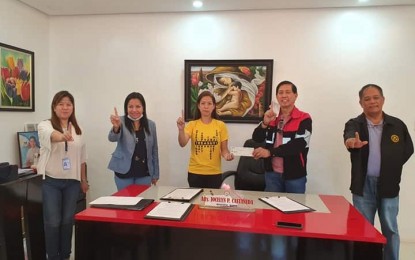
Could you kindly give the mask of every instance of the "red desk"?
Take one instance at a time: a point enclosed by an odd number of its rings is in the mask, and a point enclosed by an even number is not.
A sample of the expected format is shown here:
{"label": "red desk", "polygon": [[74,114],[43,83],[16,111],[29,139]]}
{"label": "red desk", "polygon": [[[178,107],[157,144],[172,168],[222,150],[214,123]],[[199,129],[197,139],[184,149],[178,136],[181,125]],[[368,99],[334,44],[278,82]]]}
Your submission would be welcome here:
{"label": "red desk", "polygon": [[[258,209],[254,212],[243,212],[203,209],[197,205],[183,222],[149,219],[144,219],[145,214],[151,210],[156,204],[150,206],[142,211],[131,211],[89,208],[76,215],[76,232],[75,249],[76,259],[192,259],[271,259],[267,251],[261,250],[259,245],[253,245],[249,253],[241,257],[238,247],[238,234],[250,235],[253,242],[262,241],[269,241],[271,237],[278,235],[292,237],[298,237],[298,249],[292,257],[299,259],[382,259],[383,246],[386,240],[370,223],[366,221],[348,201],[343,196],[321,195],[319,196],[330,212],[326,213],[313,212],[307,213],[285,214],[273,209]],[[149,187],[133,185],[115,194],[121,196],[137,196]],[[275,221],[284,221],[299,222],[303,224],[303,229],[299,230],[275,227]]]}

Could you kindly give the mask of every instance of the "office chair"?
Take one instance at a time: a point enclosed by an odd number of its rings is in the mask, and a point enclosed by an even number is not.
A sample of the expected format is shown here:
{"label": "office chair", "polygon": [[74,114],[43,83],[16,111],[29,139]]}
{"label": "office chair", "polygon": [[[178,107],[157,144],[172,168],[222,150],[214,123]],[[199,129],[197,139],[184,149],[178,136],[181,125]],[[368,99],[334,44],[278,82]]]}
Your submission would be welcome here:
{"label": "office chair", "polygon": [[[247,157],[244,156],[240,157],[236,171],[227,171],[222,174],[222,178],[223,182],[229,181],[230,177],[234,176],[234,188],[238,190],[264,191],[265,188],[264,165],[262,158],[257,160],[252,157]],[[247,139],[244,144],[244,147],[252,147],[256,148],[261,146],[261,143],[256,142],[251,139]]]}
{"label": "office chair", "polygon": [[16,165],[10,165],[9,163],[5,162],[1,163],[0,164],[0,184],[16,180],[18,179],[18,166]]}

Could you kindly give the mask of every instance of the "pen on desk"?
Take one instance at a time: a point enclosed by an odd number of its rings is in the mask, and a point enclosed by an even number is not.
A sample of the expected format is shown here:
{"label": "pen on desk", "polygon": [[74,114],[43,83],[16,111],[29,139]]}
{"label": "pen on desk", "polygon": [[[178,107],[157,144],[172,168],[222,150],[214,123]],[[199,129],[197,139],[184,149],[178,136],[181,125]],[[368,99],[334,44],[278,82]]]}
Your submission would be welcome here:
{"label": "pen on desk", "polygon": [[65,152],[69,151],[68,150],[68,143],[69,142],[65,141]]}

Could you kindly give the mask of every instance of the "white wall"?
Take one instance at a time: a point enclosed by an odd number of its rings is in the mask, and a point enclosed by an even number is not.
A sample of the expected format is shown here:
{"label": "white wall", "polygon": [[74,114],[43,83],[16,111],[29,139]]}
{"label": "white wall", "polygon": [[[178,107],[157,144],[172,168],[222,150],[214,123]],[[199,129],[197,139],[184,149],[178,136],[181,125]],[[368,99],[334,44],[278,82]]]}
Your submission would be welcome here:
{"label": "white wall", "polygon": [[34,60],[35,82],[34,86],[35,90],[35,112],[16,112],[0,111],[0,162],[7,161],[18,165],[19,160],[17,140],[16,132],[24,130],[24,123],[37,123],[42,119],[46,118],[49,113],[49,106],[45,105],[49,103],[49,26],[49,20],[47,16],[30,8],[18,1],[14,0],[0,0],[0,42],[35,52]]}
{"label": "white wall", "polygon": [[[357,92],[366,83],[376,83],[383,87],[386,98],[384,110],[403,119],[407,124],[415,140],[415,118],[411,101],[415,91],[411,86],[411,76],[415,74],[415,28],[415,7],[396,7],[348,9],[294,10],[238,12],[225,12],[92,16],[46,17],[12,0],[1,0],[0,41],[36,51],[36,113],[1,112],[1,147],[15,147],[15,132],[21,130],[25,121],[39,120],[49,117],[50,98],[59,90],[66,89],[72,92],[76,99],[76,112],[87,139],[89,176],[91,186],[90,199],[116,191],[112,173],[106,167],[115,145],[107,142],[107,133],[110,127],[109,118],[115,105],[121,112],[125,96],[132,91],[139,91],[146,97],[148,116],[157,123],[160,153],[161,173],[160,184],[185,186],[189,151],[189,146],[183,149],[178,146],[175,121],[184,105],[184,59],[274,59],[274,84],[287,78],[299,86],[298,107],[312,114],[313,120],[313,133],[309,158],[309,172],[307,189],[308,193],[340,194],[349,199],[350,165],[348,155],[342,143],[342,131],[346,120],[360,113]],[[415,191],[411,186],[415,179],[415,159],[411,158],[405,167],[402,182],[400,222],[402,240],[415,241],[415,227],[412,223]],[[240,145],[250,137],[255,124],[228,124],[231,145]],[[0,154],[3,160],[17,161],[17,147],[14,155],[2,148]],[[223,170],[236,168],[237,161],[223,163]],[[30,32],[28,36],[21,32]]]}
{"label": "white wall", "polygon": [[[186,186],[187,166],[189,155],[189,147],[182,149],[178,146],[175,121],[184,105],[184,59],[274,59],[274,84],[285,79],[292,80],[299,88],[298,107],[311,113],[313,120],[313,133],[309,157],[309,173],[307,190],[311,193],[340,194],[349,199],[350,165],[348,155],[342,143],[342,132],[346,120],[360,113],[361,109],[358,103],[358,90],[367,83],[376,83],[383,87],[386,96],[385,111],[404,120],[414,136],[415,119],[412,101],[414,94],[411,78],[414,74],[415,56],[413,49],[415,45],[415,7],[387,7],[379,8],[263,11],[239,12],[193,13],[58,17],[51,17],[50,68],[51,87],[56,91],[65,88],[74,93],[77,101],[77,115],[85,130],[88,146],[88,168],[92,187],[90,199],[116,191],[112,173],[106,167],[115,145],[107,141],[107,133],[110,127],[109,117],[115,105],[121,112],[125,96],[132,91],[140,91],[146,97],[148,116],[157,123],[160,153],[161,173],[160,184]],[[410,222],[413,214],[415,190],[411,187],[414,182],[415,163],[413,158],[406,165],[402,183],[400,222],[402,238],[415,240],[415,226]],[[230,145],[242,145],[244,140],[250,137],[255,124],[228,124],[230,135]],[[224,163],[223,169],[234,169],[237,161]]]}

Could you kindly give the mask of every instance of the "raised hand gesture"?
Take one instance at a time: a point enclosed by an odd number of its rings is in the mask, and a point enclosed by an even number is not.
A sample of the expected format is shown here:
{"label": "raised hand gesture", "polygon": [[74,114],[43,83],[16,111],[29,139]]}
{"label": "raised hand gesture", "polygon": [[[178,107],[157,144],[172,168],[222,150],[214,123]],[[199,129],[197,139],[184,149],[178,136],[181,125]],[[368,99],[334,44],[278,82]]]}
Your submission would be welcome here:
{"label": "raised hand gesture", "polygon": [[368,144],[368,141],[361,141],[358,132],[355,132],[355,137],[353,138],[348,138],[345,142],[345,144],[346,148],[351,149],[358,149]]}
{"label": "raised hand gesture", "polygon": [[114,114],[110,116],[110,120],[112,125],[113,125],[113,130],[116,134],[119,130],[121,125],[121,121],[117,111],[116,107],[114,107]]}
{"label": "raised hand gesture", "polygon": [[70,121],[68,124],[68,125],[67,129],[63,129],[63,141],[72,141],[74,140],[72,136],[72,125]]}
{"label": "raised hand gesture", "polygon": [[176,124],[177,122],[177,126],[179,130],[184,130],[185,126],[184,116],[184,112],[182,109],[181,114],[182,115],[178,118]]}
{"label": "raised hand gesture", "polygon": [[269,108],[264,114],[263,123],[263,124],[267,126],[268,126],[271,121],[275,119],[277,115],[276,115],[271,106],[271,104]]}

